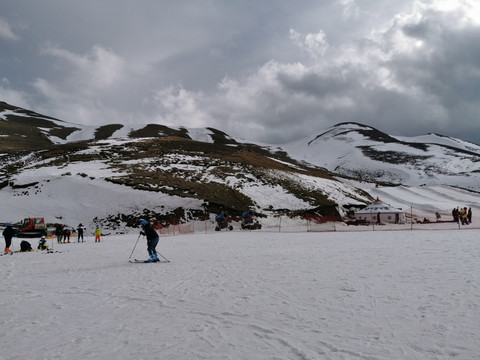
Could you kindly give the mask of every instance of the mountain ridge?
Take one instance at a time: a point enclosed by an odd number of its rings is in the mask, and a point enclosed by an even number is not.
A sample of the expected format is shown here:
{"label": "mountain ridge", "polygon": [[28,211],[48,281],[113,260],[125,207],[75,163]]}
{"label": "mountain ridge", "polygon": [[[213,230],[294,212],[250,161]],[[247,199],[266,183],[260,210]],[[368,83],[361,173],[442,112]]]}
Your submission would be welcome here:
{"label": "mountain ridge", "polygon": [[[79,205],[80,213],[88,212],[91,219],[112,226],[135,226],[139,218],[150,217],[166,219],[174,215],[183,219],[207,216],[223,211],[235,216],[246,210],[251,210],[261,216],[275,216],[279,214],[307,214],[342,216],[371,202],[373,198],[363,188],[372,188],[374,184],[411,185],[428,182],[477,190],[473,184],[478,178],[479,155],[475,152],[479,146],[443,136],[444,145],[423,143],[420,138],[396,138],[369,126],[356,123],[342,123],[331,127],[320,134],[281,146],[262,145],[234,138],[215,128],[191,129],[180,127],[172,128],[158,124],[140,125],[134,129],[118,124],[103,125],[98,127],[83,126],[48,117],[0,102],[0,197],[6,210],[20,217],[44,211],[52,217],[70,222],[88,222],[73,211],[53,205],[58,197],[76,196],[93,202],[101,198],[103,205],[95,207],[81,199]],[[35,199],[45,205],[37,209],[30,208]],[[460,165],[460,155],[466,164]],[[441,160],[440,168],[434,164]]]}

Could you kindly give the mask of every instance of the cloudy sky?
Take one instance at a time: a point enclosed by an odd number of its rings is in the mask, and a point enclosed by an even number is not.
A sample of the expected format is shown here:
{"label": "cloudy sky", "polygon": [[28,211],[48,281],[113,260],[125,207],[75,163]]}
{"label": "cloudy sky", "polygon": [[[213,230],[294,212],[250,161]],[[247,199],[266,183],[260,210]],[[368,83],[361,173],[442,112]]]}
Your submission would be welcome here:
{"label": "cloudy sky", "polygon": [[357,122],[372,126],[390,134],[411,136],[432,132],[458,137],[480,144],[480,2],[476,0],[218,0],[15,0],[0,0],[0,100],[67,121],[87,125],[115,123],[130,125],[142,123],[158,123],[170,126],[214,127],[234,136],[267,143],[283,143],[319,133],[340,122]]}

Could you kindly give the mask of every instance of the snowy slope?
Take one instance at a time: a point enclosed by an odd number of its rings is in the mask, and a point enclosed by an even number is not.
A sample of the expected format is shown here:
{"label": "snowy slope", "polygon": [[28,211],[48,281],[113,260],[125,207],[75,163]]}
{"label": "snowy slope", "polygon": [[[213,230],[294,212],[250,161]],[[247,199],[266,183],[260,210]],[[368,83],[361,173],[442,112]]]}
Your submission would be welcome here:
{"label": "snowy slope", "polygon": [[[24,161],[25,165],[18,174],[12,175],[8,180],[16,186],[7,186],[0,190],[0,209],[4,215],[0,222],[17,222],[25,217],[42,216],[50,223],[60,222],[72,226],[82,223],[93,229],[96,223],[119,214],[136,214],[140,216],[145,208],[156,213],[166,214],[178,208],[203,210],[203,199],[171,195],[167,193],[175,184],[167,185],[163,182],[151,184],[153,191],[139,190],[132,187],[113,183],[105,179],[117,178],[130,172],[129,166],[134,165],[140,168],[143,176],[148,173],[154,174],[164,172],[183,171],[198,182],[207,184],[216,183],[228,186],[254,199],[255,208],[268,214],[268,209],[288,209],[292,211],[313,208],[312,204],[290,192],[286,187],[273,184],[287,181],[309,193],[325,194],[328,199],[340,205],[339,209],[346,204],[356,204],[360,206],[369,202],[369,197],[358,193],[358,189],[348,183],[301,173],[294,173],[277,170],[263,170],[263,180],[259,181],[255,176],[239,168],[241,176],[225,174],[224,164],[200,154],[183,154],[177,153],[165,154],[160,158],[143,158],[131,160],[117,158],[111,159],[95,158],[89,161],[68,161],[79,155],[85,156],[112,151],[113,146],[124,145],[140,141],[131,139],[111,139],[97,142],[86,149],[70,154],[66,162],[63,156],[61,164],[49,158],[48,163],[25,157]],[[230,171],[234,171],[238,165],[230,165]],[[117,231],[124,231],[121,225]]]}
{"label": "snowy slope", "polygon": [[[89,236],[86,243],[52,244],[60,253],[20,253],[0,257],[1,323],[0,360],[29,359],[111,360],[150,359],[243,359],[248,360],[283,359],[376,360],[407,359],[438,360],[474,360],[480,352],[479,283],[478,273],[480,260],[479,230],[457,231],[414,231],[339,233],[240,233],[236,232],[186,236],[162,237],[157,250],[172,262],[165,264],[129,264],[128,259],[134,248],[133,257],[144,258],[146,254],[144,238],[136,246],[137,234],[104,237],[101,243],[95,244]],[[18,250],[18,239],[13,246]]]}
{"label": "snowy slope", "polygon": [[427,185],[449,185],[467,188],[474,190],[480,190],[480,146],[457,139],[435,135],[429,135],[409,138],[405,137],[393,137],[368,126],[352,123],[346,123],[333,126],[320,135],[314,136],[287,145],[281,146],[292,158],[319,166],[335,172],[359,179],[381,182],[387,182],[412,186]]}

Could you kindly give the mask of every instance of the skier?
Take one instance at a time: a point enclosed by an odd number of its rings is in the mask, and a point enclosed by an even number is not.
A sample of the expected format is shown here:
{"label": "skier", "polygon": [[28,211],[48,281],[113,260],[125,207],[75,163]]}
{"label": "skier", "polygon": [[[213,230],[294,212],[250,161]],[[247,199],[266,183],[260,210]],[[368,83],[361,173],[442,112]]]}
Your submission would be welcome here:
{"label": "skier", "polygon": [[159,235],[157,233],[146,220],[142,220],[140,224],[143,230],[140,233],[141,235],[146,236],[147,240],[147,250],[150,256],[150,258],[146,261],[149,262],[157,262],[159,261],[157,252],[156,251],[156,247],[158,243],[159,239]]}
{"label": "skier", "polygon": [[472,211],[471,206],[468,210],[467,215],[467,219],[469,224],[473,223],[472,222]]}
{"label": "skier", "polygon": [[80,238],[83,243],[84,241],[84,232],[85,228],[82,223],[80,223],[77,228],[78,238],[78,242],[80,242]]}
{"label": "skier", "polygon": [[4,229],[3,234],[5,241],[5,248],[4,252],[6,253],[10,253],[11,251],[10,247],[11,245],[11,241],[14,234],[14,232],[11,222],[7,223],[7,227]]}
{"label": "skier", "polygon": [[100,242],[100,238],[102,234],[102,232],[99,226],[97,224],[95,232],[95,242]]}

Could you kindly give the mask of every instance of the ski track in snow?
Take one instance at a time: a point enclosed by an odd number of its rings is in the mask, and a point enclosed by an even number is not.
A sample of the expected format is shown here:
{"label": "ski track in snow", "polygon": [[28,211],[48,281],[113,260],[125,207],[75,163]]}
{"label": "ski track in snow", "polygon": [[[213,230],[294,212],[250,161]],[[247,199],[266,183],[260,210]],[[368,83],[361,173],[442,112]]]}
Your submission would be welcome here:
{"label": "ski track in snow", "polygon": [[[137,235],[106,236],[98,245],[89,237],[86,243],[53,244],[61,253],[20,253],[0,257],[1,272],[0,360],[27,359],[297,359],[358,360],[403,359],[475,359],[480,352],[480,285],[480,230],[462,231],[413,231],[342,233],[250,233],[226,232],[204,235],[161,237],[158,249],[172,263],[156,264],[130,264],[127,259],[136,241]],[[146,258],[145,241],[139,241],[133,257]],[[14,238],[14,248],[18,249],[19,239]],[[37,239],[31,239],[35,248]]]}

